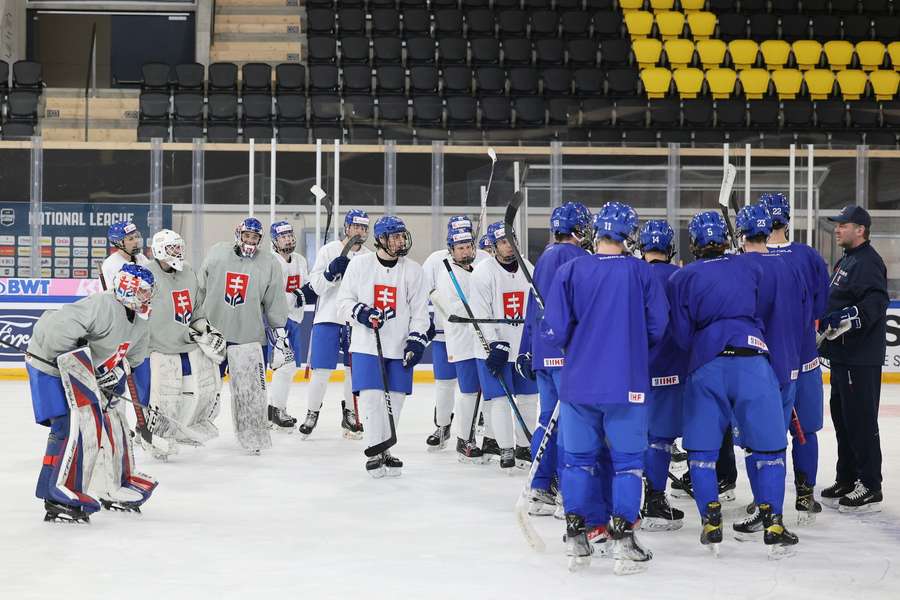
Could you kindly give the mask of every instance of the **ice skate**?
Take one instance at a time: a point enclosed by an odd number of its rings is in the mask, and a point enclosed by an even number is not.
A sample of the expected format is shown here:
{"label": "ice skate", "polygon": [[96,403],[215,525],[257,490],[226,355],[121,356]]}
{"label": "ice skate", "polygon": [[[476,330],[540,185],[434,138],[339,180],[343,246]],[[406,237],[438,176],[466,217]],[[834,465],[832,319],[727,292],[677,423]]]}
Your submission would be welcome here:
{"label": "ice skate", "polygon": [[646,571],[652,558],[652,552],[642,547],[636,537],[634,530],[637,523],[629,523],[623,517],[613,516],[608,529],[609,536],[613,543],[612,554],[615,561],[614,570],[615,575],[629,575]]}
{"label": "ice skate", "polygon": [[136,491],[125,487],[121,487],[115,490],[108,491],[99,496],[99,500],[103,509],[120,512],[131,512],[140,513],[140,506],[144,500],[144,496]]}
{"label": "ice skate", "polygon": [[677,443],[673,443],[671,453],[671,461],[678,463],[687,461],[687,454]]}
{"label": "ice skate", "polygon": [[569,571],[574,572],[587,568],[590,564],[593,551],[593,546],[589,541],[587,535],[583,516],[575,514],[566,514],[566,553],[568,557],[568,567]]}
{"label": "ice skate", "polygon": [[645,491],[644,504],[641,511],[641,529],[648,531],[671,531],[680,529],[683,525],[684,512],[671,506],[664,491],[655,491],[646,486]]}
{"label": "ice skate", "polygon": [[720,502],[730,502],[736,500],[736,484],[732,482],[726,482],[721,479],[718,483],[718,494]]}
{"label": "ice skate", "polygon": [[45,522],[80,524],[90,524],[90,516],[82,509],[45,499],[44,504],[46,512],[44,519]]}
{"label": "ice skate", "polygon": [[719,502],[709,502],[707,509],[707,515],[702,520],[702,527],[700,539],[701,544],[708,547],[715,557],[719,557],[719,548],[723,538],[722,524],[721,505]]}
{"label": "ice skate", "polygon": [[764,541],[768,549],[770,560],[778,560],[792,556],[796,553],[794,547],[799,541],[798,537],[786,529],[783,524],[783,515],[779,514],[773,514],[770,504],[759,504],[759,510],[762,515],[764,530]]}
{"label": "ice skate", "polygon": [[481,449],[485,460],[485,462],[490,462],[494,456],[499,458],[500,454],[500,449],[498,443],[494,438],[484,437],[483,440]]}
{"label": "ice skate", "polygon": [[690,471],[686,471],[681,477],[682,478],[671,481],[671,494],[673,498],[683,499],[693,497],[693,492],[690,474]]}
{"label": "ice skate", "polygon": [[607,529],[605,525],[598,525],[596,526],[588,526],[586,534],[587,538],[591,545],[594,554],[602,558],[613,558],[612,548],[613,544],[611,540]]}
{"label": "ice skate", "polygon": [[764,528],[762,515],[758,508],[754,504],[754,509],[743,520],[733,523],[734,536],[737,541],[758,541]]}
{"label": "ice skate", "polygon": [[516,467],[527,470],[530,469],[532,460],[530,447],[525,446],[516,446],[515,451]]}
{"label": "ice skate", "polygon": [[385,474],[389,477],[400,477],[402,473],[403,462],[399,459],[391,455],[390,452],[385,452],[383,456],[383,460],[386,473]]}
{"label": "ice skate", "polygon": [[820,496],[822,503],[830,508],[838,509],[841,498],[855,490],[855,483],[845,483],[837,482],[821,491]]}
{"label": "ice skate", "polygon": [[286,433],[293,433],[294,427],[297,423],[297,419],[288,414],[285,410],[269,405],[268,408],[268,419],[270,424],[270,428],[279,431]]}
{"label": "ice skate", "polygon": [[366,470],[373,478],[378,479],[385,477],[386,471],[383,455],[378,455],[367,460],[366,465]]}
{"label": "ice skate", "polygon": [[319,416],[319,411],[314,411],[308,410],[305,421],[298,427],[301,438],[302,439],[306,440],[316,427]]}
{"label": "ice skate", "polygon": [[851,492],[840,499],[838,503],[838,510],[842,513],[867,513],[880,512],[883,496],[881,491],[871,491],[862,482],[857,482],[855,489]]}
{"label": "ice skate", "polygon": [[457,451],[457,458],[460,463],[477,464],[482,464],[486,461],[482,451],[474,442],[470,442],[461,438],[457,438],[456,453]]}
{"label": "ice skate", "polygon": [[515,452],[513,448],[505,448],[500,450],[500,467],[501,471],[509,475],[515,475],[515,469],[516,465]]}
{"label": "ice skate", "polygon": [[557,507],[556,500],[556,496],[547,490],[539,489],[532,489],[529,498],[528,514],[531,516],[549,516],[555,514]]}
{"label": "ice skate", "polygon": [[[345,439],[354,440],[358,440],[362,439],[363,431],[363,426],[358,420],[356,412],[346,407],[346,405],[342,402],[342,419],[341,424],[342,434]],[[316,426],[313,423],[313,428]]]}
{"label": "ice skate", "polygon": [[427,451],[434,452],[444,449],[451,435],[450,430],[452,425],[438,426],[432,434],[426,438]]}
{"label": "ice skate", "polygon": [[816,520],[816,515],[822,511],[822,507],[820,503],[815,500],[813,487],[808,485],[802,477],[796,484],[796,497],[795,508],[797,511],[797,526],[810,526],[814,524]]}

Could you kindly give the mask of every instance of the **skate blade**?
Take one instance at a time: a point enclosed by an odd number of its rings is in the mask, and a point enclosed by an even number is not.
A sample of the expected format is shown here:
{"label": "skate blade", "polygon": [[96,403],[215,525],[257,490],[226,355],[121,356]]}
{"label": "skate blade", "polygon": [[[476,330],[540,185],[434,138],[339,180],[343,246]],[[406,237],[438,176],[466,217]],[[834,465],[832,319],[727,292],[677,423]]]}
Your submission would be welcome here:
{"label": "skate blade", "polygon": [[568,570],[571,572],[578,572],[588,568],[590,566],[591,558],[590,556],[581,557],[571,556],[568,560]]}
{"label": "skate blade", "polygon": [[683,520],[670,520],[654,517],[643,517],[641,520],[640,529],[646,531],[650,532],[673,531],[683,528]]}
{"label": "skate blade", "polygon": [[386,473],[385,474],[387,477],[394,478],[400,477],[402,474],[402,468],[396,468],[386,467],[385,469]]}
{"label": "skate blade", "polygon": [[298,431],[298,436],[300,439],[305,441],[306,440],[310,437],[311,433],[303,433]]}
{"label": "skate blade", "polygon": [[113,502],[101,500],[101,505],[103,509],[113,512],[129,513],[142,514],[139,504]]}
{"label": "skate blade", "polygon": [[501,467],[500,472],[510,477],[516,477],[522,474],[522,471],[517,469],[513,467],[507,467],[505,468]]}
{"label": "skate blade", "polygon": [[881,502],[876,502],[857,507],[838,505],[838,511],[847,514],[859,514],[876,513],[882,511]]}
{"label": "skate blade", "polygon": [[61,514],[55,514],[47,513],[44,518],[44,522],[53,524],[72,525],[90,525],[90,517],[86,516],[82,518],[73,518],[73,517]]}
{"label": "skate blade", "polygon": [[832,498],[820,497],[821,504],[829,508],[834,509],[839,509],[839,504],[840,498]]}
{"label": "skate blade", "polygon": [[768,546],[768,560],[781,560],[796,555],[796,549],[792,546],[787,546],[777,544]]}
{"label": "skate blade", "polygon": [[256,448],[258,449],[247,449],[245,450],[248,456],[260,456],[261,454],[261,449]]}
{"label": "skate blade", "polygon": [[361,440],[363,436],[363,432],[354,432],[347,430],[342,430],[342,436],[344,439],[358,441],[356,440]]}
{"label": "skate blade", "polygon": [[526,461],[517,459],[516,462],[516,468],[528,471],[529,470],[530,470],[532,464],[531,461]]}
{"label": "skate blade", "polygon": [[613,571],[615,575],[622,576],[636,574],[646,571],[649,566],[647,561],[639,562],[627,559],[616,558],[615,561]]}
{"label": "skate blade", "polygon": [[692,495],[683,490],[676,489],[672,489],[670,493],[671,497],[681,499],[690,499]]}
{"label": "skate blade", "polygon": [[177,439],[176,442],[181,445],[193,447],[200,447],[204,444],[201,441],[193,439]]}
{"label": "skate blade", "polygon": [[440,451],[446,448],[446,443],[443,444],[435,446],[427,446],[426,450],[430,453],[435,453]]}
{"label": "skate blade", "polygon": [[719,495],[719,502],[730,502],[736,500],[736,495],[734,490],[729,490]]}
{"label": "skate blade", "polygon": [[709,552],[713,555],[714,558],[720,558],[720,549],[721,543],[713,543],[705,545],[705,546]]}
{"label": "skate blade", "polygon": [[796,522],[798,526],[803,527],[809,527],[815,524],[816,520],[816,513],[809,511],[798,511],[797,518]]}
{"label": "skate blade", "polygon": [[379,479],[384,478],[386,474],[386,469],[383,467],[377,469],[367,470],[368,474],[375,479]]}
{"label": "skate blade", "polygon": [[736,541],[743,542],[758,542],[761,538],[762,534],[762,530],[755,532],[751,533],[745,532],[740,532],[734,531],[734,537]]}
{"label": "skate blade", "polygon": [[488,462],[484,457],[468,457],[464,455],[457,454],[457,459],[459,463],[464,464],[469,464],[482,465]]}
{"label": "skate blade", "polygon": [[607,559],[614,559],[612,548],[611,549],[612,543],[608,540],[601,542],[591,542],[592,544],[594,555],[600,558]]}
{"label": "skate blade", "polygon": [[295,430],[293,427],[284,427],[273,425],[269,428],[273,430],[277,433],[288,435],[293,434]]}

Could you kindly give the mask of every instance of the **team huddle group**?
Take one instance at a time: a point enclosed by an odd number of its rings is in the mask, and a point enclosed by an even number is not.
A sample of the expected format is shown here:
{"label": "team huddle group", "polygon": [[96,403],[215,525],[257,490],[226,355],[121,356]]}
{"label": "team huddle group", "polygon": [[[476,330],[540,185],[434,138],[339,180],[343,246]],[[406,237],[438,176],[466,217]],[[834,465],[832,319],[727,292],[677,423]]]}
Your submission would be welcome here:
{"label": "team huddle group", "polygon": [[[551,241],[534,266],[520,256],[513,231],[497,221],[477,240],[478,226],[464,215],[449,218],[446,248],[433,253],[420,265],[408,257],[413,238],[401,218],[384,215],[373,226],[375,252],[365,247],[370,218],[363,210],[350,210],[344,218],[344,238],[323,245],[310,270],[287,220],[270,225],[272,252],[264,251],[262,223],[250,216],[236,228],[234,241],[215,244],[197,272],[184,262],[184,240],[169,229],[152,237],[152,261],[142,254],[142,239],[133,222],[113,224],[108,237],[117,250],[103,264],[104,291],[44,315],[36,325],[26,355],[36,422],[51,428],[37,488],[50,520],[85,521],[101,507],[137,511],[152,493],[157,481],[136,470],[125,406],[133,406],[139,442],[155,457],[165,460],[185,444],[200,445],[216,436],[220,389],[226,372],[231,390],[233,426],[240,445],[254,455],[271,446],[270,430],[292,431],[298,423],[285,409],[295,371],[305,363],[311,371],[306,389],[307,414],[298,431],[305,438],[314,432],[332,371],[342,359],[351,376],[345,377],[341,427],[346,438],[364,438],[366,449],[389,448],[396,435],[405,398],[413,391],[413,369],[431,344],[435,379],[435,432],[425,441],[431,451],[446,448],[456,422],[456,451],[461,462],[484,463],[496,455],[502,472],[532,468],[527,514],[564,517],[570,569],[585,567],[593,554],[612,557],[617,575],[644,571],[653,554],[638,542],[634,530],[669,530],[681,527],[684,514],[668,504],[665,491],[675,439],[680,437],[689,457],[689,476],[677,483],[696,500],[702,524],[700,542],[717,551],[724,534],[716,465],[726,434],[744,450],[754,501],[745,520],[733,524],[738,539],[763,539],[773,557],[789,556],[799,539],[784,527],[787,431],[791,434],[797,512],[809,524],[822,509],[813,497],[818,459],[816,432],[822,427],[823,391],[816,342],[816,319],[830,341],[839,337],[859,318],[849,310],[825,311],[829,282],[826,264],[812,248],[785,239],[790,205],[782,194],[769,194],[738,212],[734,237],[720,212],[700,212],[689,222],[690,248],[697,260],[680,269],[673,264],[675,231],[663,220],[649,220],[639,228],[637,213],[628,205],[610,201],[593,216],[584,205],[570,202],[553,210],[550,220]],[[374,477],[399,476],[404,463],[386,450],[366,453],[366,471]],[[308,356],[301,356],[301,324],[307,304],[316,304]],[[274,370],[271,385],[265,380],[266,366]]]}

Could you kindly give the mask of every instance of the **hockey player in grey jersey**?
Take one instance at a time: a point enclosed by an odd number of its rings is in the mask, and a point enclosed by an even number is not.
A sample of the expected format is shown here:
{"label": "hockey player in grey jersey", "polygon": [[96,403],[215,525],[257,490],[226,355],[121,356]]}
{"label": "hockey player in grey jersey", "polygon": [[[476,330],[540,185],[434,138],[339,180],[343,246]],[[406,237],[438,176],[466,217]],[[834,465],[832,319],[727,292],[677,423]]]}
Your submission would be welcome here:
{"label": "hockey player in grey jersey", "polygon": [[[151,409],[150,430],[153,434],[152,444],[142,439],[145,448],[161,461],[178,452],[178,443],[193,445],[216,437],[219,433],[213,422],[219,411],[219,391],[222,386],[217,367],[225,357],[225,338],[206,320],[198,279],[191,266],[184,262],[184,241],[178,233],[165,229],[154,234],[151,245],[154,261],[148,267],[155,277],[157,292],[150,318],[150,366],[151,370],[150,403]],[[157,411],[182,424],[195,434],[191,439],[179,434],[166,419],[157,417]]]}
{"label": "hockey player in grey jersey", "polygon": [[149,366],[146,360],[149,336],[147,319],[154,290],[154,277],[146,268],[127,263],[114,278],[111,290],[94,294],[54,311],[46,311],[37,322],[27,350],[26,366],[36,422],[51,428],[35,495],[45,501],[46,521],[62,520],[88,522],[90,514],[100,509],[100,505],[137,507],[149,497],[156,485],[155,479],[135,471],[123,400],[117,403],[104,397],[100,390],[122,390],[127,375],[134,374],[133,401],[143,401],[149,392]]}
{"label": "hockey player in grey jersey", "polygon": [[239,443],[253,455],[272,445],[268,429],[265,366],[268,325],[273,342],[270,363],[273,370],[294,359],[285,329],[288,313],[281,268],[271,253],[260,250],[262,226],[259,220],[251,217],[242,220],[236,229],[234,243],[221,242],[213,246],[198,273],[205,316],[221,331],[228,345],[225,365],[229,365],[233,420]]}

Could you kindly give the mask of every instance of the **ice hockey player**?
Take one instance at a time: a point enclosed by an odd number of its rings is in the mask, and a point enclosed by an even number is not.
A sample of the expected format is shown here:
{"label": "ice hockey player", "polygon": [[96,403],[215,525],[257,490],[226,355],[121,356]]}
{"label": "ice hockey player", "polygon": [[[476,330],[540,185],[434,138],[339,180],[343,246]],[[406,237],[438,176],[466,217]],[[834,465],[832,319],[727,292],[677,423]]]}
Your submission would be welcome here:
{"label": "ice hockey player", "polygon": [[134,402],[145,398],[149,387],[149,366],[146,360],[149,336],[147,319],[154,290],[154,277],[146,268],[126,263],[112,281],[112,288],[43,314],[35,325],[26,356],[26,365],[36,423],[51,427],[35,495],[44,501],[46,512],[45,521],[89,522],[89,516],[103,506],[131,511],[145,502],[156,486],[156,480],[134,470],[134,462],[124,407],[127,400],[108,399],[104,393],[123,389],[126,377],[132,374],[139,396]]}
{"label": "ice hockey player", "polygon": [[[218,364],[225,358],[225,339],[204,317],[199,282],[193,268],[184,261],[184,239],[175,231],[164,229],[153,235],[151,245],[154,261],[148,266],[156,282],[156,294],[149,320],[150,330],[149,364],[151,369],[149,429],[153,435],[150,443],[142,437],[142,445],[155,457],[163,461],[178,452],[178,444],[196,445],[219,435],[214,420],[218,413],[221,384]],[[172,418],[186,427],[194,436],[189,437],[175,429],[165,418],[158,418],[158,413]]]}
{"label": "ice hockey player", "polygon": [[146,266],[150,263],[149,259],[142,253],[143,239],[135,224],[129,220],[111,224],[108,228],[107,237],[109,242],[115,249],[103,262],[101,268],[101,285],[103,289],[110,289],[114,278],[124,264],[131,263]]}
{"label": "ice hockey player", "polygon": [[[344,221],[344,239],[331,241],[318,251],[310,276],[311,287],[318,296],[310,341],[310,352],[309,365],[311,372],[307,393],[307,412],[304,422],[298,427],[301,435],[305,440],[316,427],[332,371],[336,368],[342,347],[341,339],[349,337],[350,331],[343,316],[338,315],[337,298],[346,268],[355,257],[371,254],[370,250],[364,246],[369,230],[369,215],[361,209],[351,209],[346,215]],[[357,440],[362,438],[362,429],[357,408],[354,403],[350,369],[345,369],[341,427],[344,438]],[[347,255],[342,254],[345,244],[355,236],[360,241],[351,246]]]}
{"label": "ice hockey player", "polygon": [[291,433],[297,422],[296,418],[287,413],[286,404],[293,377],[303,360],[301,352],[302,339],[301,326],[304,316],[304,307],[308,304],[314,304],[317,298],[308,280],[307,260],[296,251],[296,239],[293,228],[288,221],[277,221],[270,226],[270,236],[274,255],[282,271],[285,297],[289,308],[286,330],[294,358],[273,372],[269,397],[268,418],[273,427],[279,430]]}
{"label": "ice hockey player", "polygon": [[[641,507],[642,473],[647,442],[646,397],[650,387],[648,348],[661,341],[668,321],[668,308],[664,290],[651,273],[650,266],[627,252],[637,231],[637,215],[629,205],[609,201],[594,215],[594,255],[574,259],[560,267],[549,288],[541,330],[548,342],[562,349],[566,357],[560,378],[560,433],[563,451],[561,484],[566,514],[566,536],[570,570],[588,566],[593,551],[588,530],[602,528],[609,516],[607,532],[612,542],[615,574],[624,575],[645,571],[653,554],[641,546],[635,536]],[[613,468],[611,508],[604,499],[601,448],[608,446]],[[585,385],[591,381],[603,382],[599,385]]]}
{"label": "ice hockey player", "polygon": [[486,252],[492,255],[493,253],[493,248],[490,242],[489,236],[486,233],[480,237],[478,243],[478,249]]}
{"label": "ice hockey player", "polygon": [[[821,369],[816,344],[816,333],[815,322],[805,322],[799,350],[801,365],[799,376],[796,382],[795,407],[806,443],[801,445],[797,440],[798,432],[792,428],[792,458],[796,495],[796,507],[800,524],[812,524],[822,507],[814,498],[818,467],[818,445],[817,432],[823,428],[824,401]],[[773,230],[767,242],[769,251],[781,255],[783,259],[799,271],[806,285],[813,321],[820,319],[824,314],[828,296],[829,278],[828,266],[818,252],[808,245],[789,241],[787,236],[790,217],[790,205],[783,193],[767,193],[760,196],[760,202],[769,210],[773,224]]]}
{"label": "ice hockey player", "polygon": [[[429,451],[436,451],[444,448],[450,438],[454,404],[454,394],[457,387],[457,377],[455,368],[448,360],[445,340],[446,316],[438,303],[432,302],[434,306],[433,322],[435,327],[435,336],[432,342],[432,363],[435,379],[435,423],[436,429],[426,440],[426,445]],[[464,236],[459,240],[467,239],[462,245],[472,243],[472,221],[465,215],[450,216],[447,227],[448,248],[435,251],[427,257],[422,266],[425,279],[424,281],[429,297],[437,287],[437,280],[442,277],[449,279],[442,260],[452,258],[451,242],[456,234],[469,233],[468,237]],[[474,257],[474,265],[490,257],[485,251],[478,251]]]}
{"label": "ice hockey player", "polygon": [[[422,267],[406,256],[412,247],[412,238],[404,222],[396,216],[383,216],[376,222],[373,229],[376,252],[358,256],[347,267],[337,296],[337,316],[351,321],[352,329],[350,348],[353,362],[352,377],[353,390],[358,390],[360,401],[363,406],[364,432],[367,447],[374,447],[390,437],[389,418],[393,420],[394,430],[398,426],[405,398],[412,392],[413,367],[420,362],[428,341],[426,335],[430,325]],[[366,470],[375,478],[400,476],[403,462],[386,451],[367,460]],[[384,389],[383,372],[386,376],[388,389]]]}
{"label": "ice hockey player", "polygon": [[[735,224],[737,235],[742,239],[743,259],[754,262],[762,268],[763,276],[757,291],[757,316],[763,327],[769,360],[778,382],[781,395],[785,432],[790,425],[796,390],[795,385],[800,369],[799,345],[804,323],[811,321],[811,312],[809,308],[805,283],[800,273],[795,270],[778,254],[768,252],[766,241],[772,230],[772,220],[767,208],[761,203],[744,206],[737,214]],[[745,541],[755,539],[763,528],[762,517],[755,497],[754,505],[748,508],[749,516],[733,525],[736,539]],[[747,449],[745,458],[748,476],[754,495],[758,489],[756,464],[752,451]],[[746,448],[739,436],[735,436],[735,444]]]}
{"label": "ice hockey player", "polygon": [[[514,395],[518,409],[527,425],[532,428],[536,420],[538,390],[535,381],[523,377],[515,371],[515,361],[518,355],[522,329],[519,324],[495,323],[482,323],[480,326],[488,346],[487,350],[477,341],[474,347],[479,379],[485,404],[485,412],[490,411],[489,423],[500,449],[500,469],[512,475],[516,467],[530,469],[531,453],[528,432],[523,431],[521,425],[517,423],[514,432],[511,408],[506,393],[500,383],[500,377],[505,382],[507,390]],[[481,262],[474,270],[470,283],[470,305],[476,319],[498,319],[522,321],[526,315],[526,301],[530,286],[516,258],[509,239],[513,232],[507,230],[502,222],[495,222],[488,226],[487,233],[494,250],[494,259]],[[531,271],[534,267],[526,261],[525,267]]]}
{"label": "ice hockey player", "polygon": [[[650,531],[676,530],[682,528],[684,512],[670,506],[665,493],[673,447],[676,439],[682,435],[682,397],[686,366],[685,353],[678,349],[672,337],[671,331],[667,330],[662,340],[650,350],[650,389],[647,395],[648,427],[648,446],[645,456],[645,489],[641,528]],[[663,290],[672,273],[679,269],[670,262],[675,255],[674,230],[665,220],[649,220],[641,227],[638,237],[638,244],[642,257],[650,266],[651,275],[660,283]]]}
{"label": "ice hockey player", "polygon": [[691,250],[697,260],[672,274],[667,285],[673,337],[680,348],[689,354],[688,370],[683,399],[683,444],[688,453],[694,496],[702,521],[700,541],[716,554],[723,537],[721,505],[718,500],[715,466],[724,431],[730,424],[738,429],[743,446],[752,450],[757,482],[756,499],[763,518],[764,540],[773,559],[792,554],[790,547],[799,540],[783,526],[782,506],[784,493],[786,436],[781,396],[776,376],[766,357],[768,351],[757,315],[759,291],[764,275],[759,265],[742,257],[725,254],[729,241],[724,218],[717,212],[707,211],[694,215],[689,225]]}
{"label": "ice hockey player", "polygon": [[[532,290],[528,297],[525,324],[515,368],[519,375],[530,380],[536,380],[540,404],[538,423],[533,436],[531,446],[532,460],[540,446],[547,426],[558,401],[559,378],[564,360],[561,350],[548,344],[541,336],[537,322],[540,317],[540,308]],[[552,210],[549,225],[553,241],[546,247],[536,263],[533,275],[534,284],[542,295],[546,294],[559,267],[570,260],[587,255],[582,244],[591,243],[592,235],[591,214],[581,203],[569,202]],[[535,516],[553,515],[557,509],[558,472],[559,468],[558,431],[554,430],[532,481],[532,495],[528,510],[529,514]]]}
{"label": "ice hockey player", "polygon": [[265,371],[265,358],[267,354],[267,323],[273,343],[269,363],[276,370],[286,362],[294,360],[285,329],[288,312],[281,269],[272,253],[261,251],[262,226],[259,220],[249,217],[242,220],[235,230],[235,242],[219,242],[211,248],[198,274],[205,316],[219,328],[227,343],[226,360],[219,366],[222,373],[228,368],[232,402],[232,413],[236,436],[241,446],[251,454],[259,454],[261,450],[272,447],[268,428]]}

